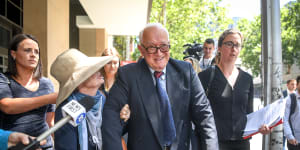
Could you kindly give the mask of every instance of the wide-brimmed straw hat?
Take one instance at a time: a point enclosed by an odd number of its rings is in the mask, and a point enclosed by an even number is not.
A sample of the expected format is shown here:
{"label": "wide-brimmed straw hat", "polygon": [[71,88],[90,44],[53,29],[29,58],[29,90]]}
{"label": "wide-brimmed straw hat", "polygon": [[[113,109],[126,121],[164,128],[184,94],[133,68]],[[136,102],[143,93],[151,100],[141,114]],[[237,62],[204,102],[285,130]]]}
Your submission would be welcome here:
{"label": "wide-brimmed straw hat", "polygon": [[76,49],[69,49],[64,52],[58,56],[57,57],[51,66],[51,74],[59,83],[59,93],[56,102],[57,106],[65,100],[80,84],[86,80],[91,76],[98,71],[106,64],[111,61],[113,57],[112,56],[94,57],[89,57],[84,54],[78,50]]}

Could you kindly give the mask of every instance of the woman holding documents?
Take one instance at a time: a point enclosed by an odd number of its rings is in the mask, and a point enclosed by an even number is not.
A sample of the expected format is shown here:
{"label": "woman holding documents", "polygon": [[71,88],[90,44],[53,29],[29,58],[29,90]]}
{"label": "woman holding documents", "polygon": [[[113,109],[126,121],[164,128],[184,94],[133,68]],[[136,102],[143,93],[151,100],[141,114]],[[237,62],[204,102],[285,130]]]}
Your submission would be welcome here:
{"label": "woman holding documents", "polygon": [[[250,150],[250,144],[249,140],[244,140],[242,137],[247,120],[246,116],[253,111],[253,83],[252,76],[241,69],[235,66],[235,63],[242,47],[243,37],[241,33],[234,29],[228,29],[223,32],[218,41],[218,51],[220,54],[220,60],[217,65],[209,68],[204,71],[199,73],[199,77],[205,90],[212,107],[218,134],[220,150]],[[264,134],[268,132],[268,128],[264,126],[261,130]]]}

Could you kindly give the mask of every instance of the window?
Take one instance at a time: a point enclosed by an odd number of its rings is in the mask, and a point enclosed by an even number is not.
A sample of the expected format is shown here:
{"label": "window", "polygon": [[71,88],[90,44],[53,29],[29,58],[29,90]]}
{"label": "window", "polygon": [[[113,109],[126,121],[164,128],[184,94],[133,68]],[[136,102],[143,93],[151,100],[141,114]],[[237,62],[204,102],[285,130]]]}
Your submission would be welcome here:
{"label": "window", "polygon": [[5,0],[0,0],[0,15],[5,16],[5,12],[6,2]]}
{"label": "window", "polygon": [[23,26],[23,0],[0,0],[0,15],[14,23],[18,26],[21,27]]}
{"label": "window", "polygon": [[22,26],[22,19],[23,13],[22,9],[15,4],[9,1],[7,3],[7,15],[6,17],[10,20],[17,24],[18,25]]}
{"label": "window", "polygon": [[7,63],[8,59],[7,56],[3,55],[0,55],[0,72],[2,73],[6,71],[7,70],[7,66],[8,62]]}
{"label": "window", "polygon": [[0,25],[0,40],[1,38],[0,43],[0,47],[7,48],[8,48],[8,46],[10,38],[10,31],[6,29]]}

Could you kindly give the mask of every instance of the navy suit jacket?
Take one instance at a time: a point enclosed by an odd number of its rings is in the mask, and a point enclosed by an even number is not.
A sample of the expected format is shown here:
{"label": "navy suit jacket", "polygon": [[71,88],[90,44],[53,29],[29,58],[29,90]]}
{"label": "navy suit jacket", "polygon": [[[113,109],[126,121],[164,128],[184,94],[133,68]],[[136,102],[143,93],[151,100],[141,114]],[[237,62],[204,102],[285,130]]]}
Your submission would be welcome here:
{"label": "navy suit jacket", "polygon": [[284,90],[283,92],[283,96],[284,98],[288,96],[288,94],[287,90]]}
{"label": "navy suit jacket", "polygon": [[[144,59],[136,63],[127,65],[119,69],[117,80],[111,89],[103,111],[103,122],[102,126],[103,150],[122,150],[121,141],[121,137],[125,127],[128,134],[128,141],[127,146],[129,150],[160,150],[163,148],[162,141],[162,124],[159,104],[159,100],[151,73]],[[218,139],[213,116],[210,104],[207,98],[197,75],[192,68],[191,64],[181,61],[170,59],[166,68],[166,75],[167,91],[171,104],[176,131],[176,138],[171,146],[171,150],[188,150],[190,141],[191,121],[195,123],[201,138],[202,148],[209,150],[218,150]],[[131,114],[128,123],[124,125],[120,119],[120,110],[125,104],[129,104]]]}

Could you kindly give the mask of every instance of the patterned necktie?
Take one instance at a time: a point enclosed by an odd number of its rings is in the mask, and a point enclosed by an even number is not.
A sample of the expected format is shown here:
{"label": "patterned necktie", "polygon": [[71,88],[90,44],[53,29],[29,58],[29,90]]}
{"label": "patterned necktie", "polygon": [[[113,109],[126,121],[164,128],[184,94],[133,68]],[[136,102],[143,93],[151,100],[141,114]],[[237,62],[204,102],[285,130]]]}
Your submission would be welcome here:
{"label": "patterned necktie", "polygon": [[156,86],[160,100],[160,105],[162,118],[163,126],[163,141],[164,146],[170,146],[175,138],[176,136],[176,131],[173,118],[171,107],[167,93],[162,87],[161,83],[160,82],[161,79],[160,78],[163,73],[164,72],[154,72],[154,75],[156,79]]}

